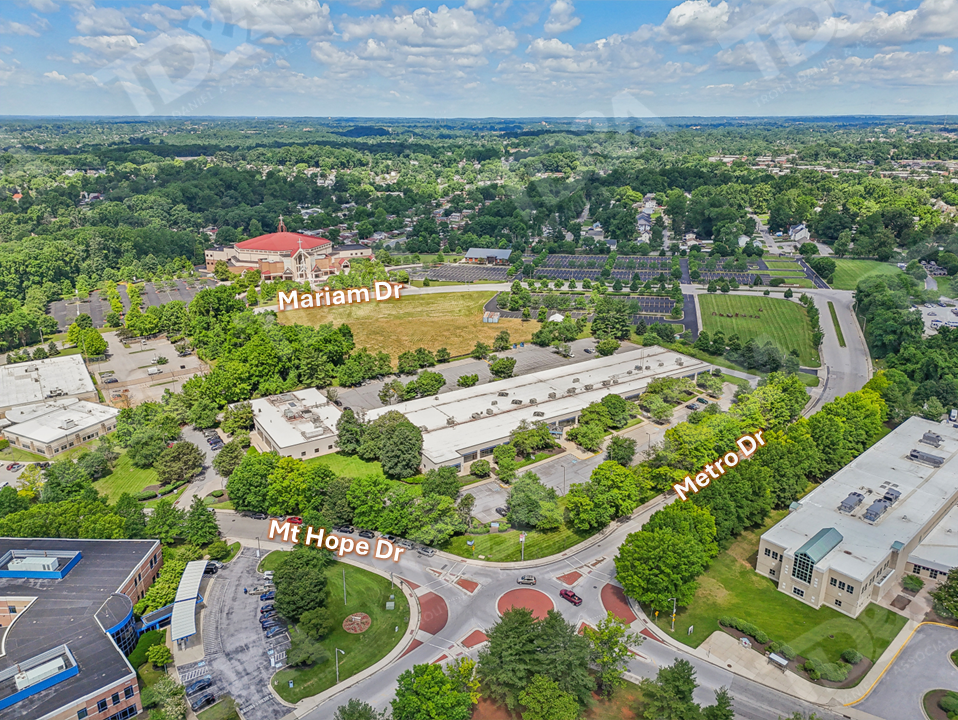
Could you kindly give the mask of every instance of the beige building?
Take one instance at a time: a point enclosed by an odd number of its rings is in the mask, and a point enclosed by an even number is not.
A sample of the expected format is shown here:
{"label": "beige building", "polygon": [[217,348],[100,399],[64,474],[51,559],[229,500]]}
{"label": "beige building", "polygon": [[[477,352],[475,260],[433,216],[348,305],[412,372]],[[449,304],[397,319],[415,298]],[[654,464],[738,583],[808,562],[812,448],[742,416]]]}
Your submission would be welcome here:
{"label": "beige building", "polygon": [[25,404],[42,402],[46,400],[62,398],[73,398],[92,401],[98,401],[98,396],[91,377],[81,356],[76,354],[0,366],[0,419],[11,409]]}
{"label": "beige building", "polygon": [[338,448],[336,425],[341,413],[340,409],[313,387],[251,401],[254,421],[254,431],[251,435],[251,443],[261,452],[275,452],[284,457],[307,459],[335,452]]}
{"label": "beige building", "polygon": [[937,549],[949,528],[941,522],[957,502],[958,430],[949,425],[912,417],[793,506],[789,515],[761,536],[756,571],[778,582],[778,589],[816,608],[826,605],[855,618],[870,603],[890,592],[897,592],[902,575],[924,565],[939,572],[958,555],[958,551],[950,551],[947,558]]}
{"label": "beige building", "polygon": [[77,399],[66,399],[19,406],[6,412],[6,421],[12,423],[3,429],[3,434],[13,446],[52,458],[78,445],[92,441],[116,429],[117,409]]}

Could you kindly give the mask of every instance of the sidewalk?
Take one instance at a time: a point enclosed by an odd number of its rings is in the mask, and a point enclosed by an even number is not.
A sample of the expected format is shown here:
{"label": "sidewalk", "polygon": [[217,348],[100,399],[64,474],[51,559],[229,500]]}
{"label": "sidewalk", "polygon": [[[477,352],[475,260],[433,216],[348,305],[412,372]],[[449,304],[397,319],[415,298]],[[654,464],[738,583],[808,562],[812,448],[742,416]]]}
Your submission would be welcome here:
{"label": "sidewalk", "polygon": [[826,707],[834,708],[841,707],[844,716],[858,720],[873,720],[876,716],[848,707],[864,699],[892,663],[920,624],[910,619],[856,687],[844,689],[829,688],[815,684],[789,671],[784,672],[768,662],[767,658],[752,649],[743,647],[735,638],[720,630],[716,630],[697,649],[678,642],[670,635],[651,622],[639,605],[629,598],[629,602],[638,619],[632,625],[632,629],[649,631],[671,648],[694,656],[718,667],[730,670],[735,674],[800,699]]}

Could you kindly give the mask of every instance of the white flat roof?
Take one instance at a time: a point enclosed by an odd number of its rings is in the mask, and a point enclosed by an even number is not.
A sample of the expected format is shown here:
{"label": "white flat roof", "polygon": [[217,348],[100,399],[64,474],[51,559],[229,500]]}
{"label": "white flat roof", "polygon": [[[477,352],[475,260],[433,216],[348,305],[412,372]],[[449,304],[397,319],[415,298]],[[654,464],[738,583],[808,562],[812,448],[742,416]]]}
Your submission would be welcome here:
{"label": "white flat roof", "polygon": [[0,406],[9,407],[27,403],[40,402],[49,397],[76,396],[96,392],[92,380],[81,355],[70,355],[46,359],[0,366]]}
{"label": "white flat roof", "polygon": [[208,562],[204,560],[189,562],[184,571],[177,589],[171,621],[172,638],[174,641],[192,636],[196,631],[195,619],[196,607],[196,600],[199,594],[199,588]]}
{"label": "white flat roof", "polygon": [[[958,428],[913,416],[800,501],[800,507],[762,535],[763,539],[793,553],[823,528],[835,528],[843,537],[843,541],[815,565],[820,568],[828,568],[864,582],[888,554],[895,541],[907,545],[958,490],[955,478],[958,450]],[[873,523],[862,517],[874,501],[882,498],[888,488],[901,492],[900,498]],[[945,459],[944,464],[937,468],[911,460],[908,456],[912,448]],[[852,491],[861,493],[865,498],[852,513],[840,512],[838,507]],[[936,433],[943,439],[939,448],[919,442],[926,432]]]}
{"label": "white flat roof", "polygon": [[9,411],[6,418],[15,424],[4,429],[9,433],[32,440],[39,444],[47,444],[69,435],[73,435],[113,419],[119,414],[118,409],[76,399],[66,399],[19,406]]}
{"label": "white flat roof", "polygon": [[908,557],[908,561],[916,564],[943,572],[947,572],[958,565],[958,506],[954,506],[935,528],[915,549]]}
{"label": "white flat roof", "polygon": [[367,411],[366,419],[371,421],[391,410],[398,410],[417,426],[425,428],[423,454],[434,463],[445,463],[459,458],[461,449],[498,441],[507,436],[521,421],[554,420],[575,415],[588,405],[611,393],[629,396],[641,393],[652,379],[663,377],[678,377],[705,370],[709,367],[705,362],[654,346],[638,348],[630,351],[441,394],[437,399],[431,396]]}
{"label": "white flat roof", "polygon": [[269,436],[275,446],[282,448],[290,447],[313,441],[317,439],[336,435],[336,424],[342,411],[313,387],[289,393],[252,400],[251,405],[255,420]]}

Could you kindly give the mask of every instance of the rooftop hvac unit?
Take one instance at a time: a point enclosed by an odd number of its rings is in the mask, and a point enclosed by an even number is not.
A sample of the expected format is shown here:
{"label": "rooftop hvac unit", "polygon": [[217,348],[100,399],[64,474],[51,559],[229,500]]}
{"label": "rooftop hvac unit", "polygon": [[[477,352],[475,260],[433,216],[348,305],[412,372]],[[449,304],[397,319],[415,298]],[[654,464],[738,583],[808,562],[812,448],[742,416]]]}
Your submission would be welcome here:
{"label": "rooftop hvac unit", "polygon": [[929,465],[936,468],[940,467],[945,463],[945,458],[920,451],[921,450],[914,449],[909,452],[909,458],[917,462]]}
{"label": "rooftop hvac unit", "polygon": [[520,399],[513,399],[511,402],[512,405],[520,405],[522,404],[522,400]]}
{"label": "rooftop hvac unit", "polygon": [[471,416],[472,419],[477,419],[482,417],[482,413],[472,413]]}
{"label": "rooftop hvac unit", "polygon": [[636,365],[634,369],[637,370],[641,371],[643,370],[643,366],[641,365]]}
{"label": "rooftop hvac unit", "polygon": [[545,413],[541,411],[537,411],[533,413],[534,417],[544,417]]}
{"label": "rooftop hvac unit", "polygon": [[664,362],[660,361],[658,363],[658,367],[662,367],[664,366]]}
{"label": "rooftop hvac unit", "polygon": [[557,393],[555,392],[550,392],[548,395],[549,399],[554,399],[557,397]]}
{"label": "rooftop hvac unit", "polygon": [[609,379],[601,381],[601,385],[605,387],[611,385],[611,380],[607,380]]}
{"label": "rooftop hvac unit", "polygon": [[584,390],[586,391],[590,391],[593,389],[594,385],[592,384],[587,384],[584,386]]}
{"label": "rooftop hvac unit", "polygon": [[651,366],[650,365],[646,365],[645,368],[645,370],[650,370],[651,368]]}
{"label": "rooftop hvac unit", "polygon": [[925,432],[921,438],[920,442],[931,445],[935,447],[939,447],[943,441],[941,436],[933,432]]}
{"label": "rooftop hvac unit", "polygon": [[576,392],[576,388],[572,387],[574,388],[571,388],[567,389],[566,394],[575,394]]}
{"label": "rooftop hvac unit", "polygon": [[433,399],[438,400],[440,399],[438,395]]}
{"label": "rooftop hvac unit", "polygon": [[451,426],[456,424],[455,418],[453,417],[448,417],[446,420],[446,425]]}
{"label": "rooftop hvac unit", "polygon": [[498,401],[494,400],[489,403],[494,406],[498,405]]}
{"label": "rooftop hvac unit", "polygon": [[16,558],[10,561],[8,565],[8,569],[17,569],[27,571],[41,571],[48,572],[55,571],[59,565],[59,561],[57,557],[25,557],[23,558]]}
{"label": "rooftop hvac unit", "polygon": [[842,501],[839,510],[842,512],[850,513],[860,505],[864,499],[864,497],[861,493],[855,492],[851,492],[846,499]]}
{"label": "rooftop hvac unit", "polygon": [[681,366],[685,365],[684,364],[684,362],[681,358],[677,358],[679,359],[676,359],[676,365]]}
{"label": "rooftop hvac unit", "polygon": [[578,383],[580,382],[580,378],[573,378],[572,382],[574,383]]}
{"label": "rooftop hvac unit", "polygon": [[901,496],[901,492],[893,488],[888,488],[883,496],[883,500],[889,503],[889,504],[893,504],[899,500]]}
{"label": "rooftop hvac unit", "polygon": [[867,520],[873,522],[879,519],[884,512],[890,507],[889,503],[882,499],[883,500],[877,500],[865,511],[864,518]]}
{"label": "rooftop hvac unit", "polygon": [[494,412],[493,409],[489,408],[485,410],[487,416],[488,415],[492,416]]}
{"label": "rooftop hvac unit", "polygon": [[628,375],[632,375],[633,373],[632,369],[631,370],[626,371],[627,376]]}
{"label": "rooftop hvac unit", "polygon": [[537,399],[535,398],[531,398],[529,401],[530,404],[537,404]]}
{"label": "rooftop hvac unit", "polygon": [[64,670],[66,666],[63,656],[61,656],[50,661],[15,675],[15,681],[18,691],[41,682],[51,677]]}
{"label": "rooftop hvac unit", "polygon": [[612,382],[613,385],[618,384],[619,384],[619,380],[617,379],[613,379]]}
{"label": "rooftop hvac unit", "polygon": [[424,433],[428,432],[428,427],[426,426],[419,426],[420,431]]}
{"label": "rooftop hvac unit", "polygon": [[508,392],[504,391],[501,391],[497,393],[498,398],[499,397],[508,397]]}

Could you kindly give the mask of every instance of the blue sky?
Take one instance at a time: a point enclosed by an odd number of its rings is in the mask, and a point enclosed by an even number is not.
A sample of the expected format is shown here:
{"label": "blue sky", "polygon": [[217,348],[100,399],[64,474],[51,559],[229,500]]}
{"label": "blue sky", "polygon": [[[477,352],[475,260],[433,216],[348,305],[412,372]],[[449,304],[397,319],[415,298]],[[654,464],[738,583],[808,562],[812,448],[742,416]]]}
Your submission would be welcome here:
{"label": "blue sky", "polygon": [[874,3],[857,0],[615,0],[468,0],[444,3],[391,3],[387,0],[216,0],[157,2],[95,2],[91,0],[3,0],[0,4],[0,115],[196,115],[428,117],[485,117],[578,116],[582,118],[741,115],[950,114],[958,110],[958,78],[954,50],[958,36],[958,0],[932,0]]}

